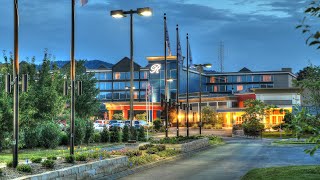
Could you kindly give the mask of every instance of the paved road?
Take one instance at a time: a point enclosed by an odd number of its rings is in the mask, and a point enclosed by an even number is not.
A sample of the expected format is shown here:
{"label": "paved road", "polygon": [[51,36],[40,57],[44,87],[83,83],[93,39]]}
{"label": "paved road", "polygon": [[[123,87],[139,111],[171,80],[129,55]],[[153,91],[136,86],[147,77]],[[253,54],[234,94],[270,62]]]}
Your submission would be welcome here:
{"label": "paved road", "polygon": [[226,138],[227,145],[221,146],[204,151],[188,159],[180,160],[157,167],[122,178],[124,180],[128,179],[133,180],[159,179],[164,180],[174,180],[178,179],[189,180],[198,180],[203,179],[218,180],[223,179],[230,180],[239,179],[249,170],[256,167],[285,166],[289,165],[312,164],[320,164],[320,153],[316,154],[312,157],[304,153],[303,150],[308,146],[290,145],[271,145],[271,140],[259,140]]}

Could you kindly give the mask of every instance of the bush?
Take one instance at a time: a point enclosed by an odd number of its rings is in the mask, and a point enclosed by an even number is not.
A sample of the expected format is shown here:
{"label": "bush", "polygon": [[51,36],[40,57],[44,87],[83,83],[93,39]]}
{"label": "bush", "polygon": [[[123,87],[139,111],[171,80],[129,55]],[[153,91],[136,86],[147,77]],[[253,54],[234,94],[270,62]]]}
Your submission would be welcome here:
{"label": "bush", "polygon": [[46,148],[56,148],[59,144],[60,140],[59,137],[60,131],[60,127],[56,124],[52,122],[42,123],[41,134],[41,141],[40,141],[42,146]]}
{"label": "bush", "polygon": [[245,135],[247,136],[251,136],[255,137],[259,136],[263,129],[264,129],[264,125],[257,120],[252,120],[250,121],[246,121],[242,124],[244,132]]}
{"label": "bush", "polygon": [[101,134],[98,132],[97,132],[93,134],[92,138],[93,142],[98,143],[101,141]]}
{"label": "bush", "polygon": [[21,164],[17,166],[17,171],[30,173],[31,171],[32,173],[32,169],[30,165],[28,164]]}
{"label": "bush", "polygon": [[100,134],[101,138],[101,142],[105,143],[108,142],[109,142],[109,140],[110,134],[108,129],[106,128],[104,128],[102,132]]}
{"label": "bush", "polygon": [[119,128],[114,126],[115,127],[112,127],[110,135],[110,141],[111,143],[120,142],[120,135]]}
{"label": "bush", "polygon": [[160,152],[157,152],[156,154],[161,157],[169,157],[174,156],[180,153],[179,151],[172,149],[168,149]]}
{"label": "bush", "polygon": [[84,141],[85,143],[89,143],[90,139],[93,139],[94,141],[95,142],[100,142],[100,136],[98,141],[95,141],[96,140],[95,138],[97,137],[93,137],[93,138],[91,137],[97,134],[94,134],[94,130],[93,123],[91,120],[86,120],[85,123],[85,132]]}
{"label": "bush", "polygon": [[[82,143],[84,140],[86,132],[86,120],[79,118],[75,118],[75,137],[74,141],[75,145],[77,145],[82,144]],[[68,136],[69,138],[70,136],[70,126],[69,126],[66,131]]]}
{"label": "bush", "polygon": [[154,145],[152,144],[144,144],[146,145],[139,146],[139,150],[146,150],[150,147],[154,147]]}
{"label": "bush", "polygon": [[202,127],[205,129],[212,129],[213,128],[212,124],[206,124]]}
{"label": "bush", "polygon": [[32,163],[41,163],[42,159],[41,157],[33,157],[30,159]]}
{"label": "bush", "polygon": [[86,161],[88,156],[87,154],[79,154],[75,156],[75,160],[78,161]]}
{"label": "bush", "polygon": [[130,127],[130,139],[133,140],[137,140],[137,129],[134,127]]}
{"label": "bush", "polygon": [[222,124],[215,124],[214,127],[214,129],[222,129]]}
{"label": "bush", "polygon": [[129,158],[135,156],[141,156],[142,155],[142,151],[138,150],[134,150],[130,151],[127,151],[125,155],[129,157]]}
{"label": "bush", "polygon": [[195,123],[190,127],[193,129],[195,129],[199,127],[197,123]]}
{"label": "bush", "polygon": [[153,121],[154,129],[159,132],[161,127],[162,127],[162,123],[161,120],[158,119],[158,120]]}
{"label": "bush", "polygon": [[155,147],[152,147],[147,149],[146,153],[151,154],[155,154],[160,151]]}
{"label": "bush", "polygon": [[48,160],[44,160],[41,164],[42,164],[42,167],[48,168],[52,168],[50,169],[54,168],[55,162],[52,160],[46,159]]}
{"label": "bush", "polygon": [[155,148],[159,150],[157,151],[162,151],[166,150],[166,146],[164,145],[156,145]]}
{"label": "bush", "polygon": [[122,131],[122,142],[128,142],[129,138],[129,127],[126,125],[125,125]]}
{"label": "bush", "polygon": [[0,178],[2,176],[3,172],[3,171],[0,167]]}
{"label": "bush", "polygon": [[50,155],[52,156],[48,156],[47,159],[52,160],[57,160],[57,157],[54,155]]}
{"label": "bush", "polygon": [[65,158],[65,162],[70,163],[74,163],[75,159],[74,155],[66,155]]}
{"label": "bush", "polygon": [[145,133],[144,128],[142,125],[138,130],[138,140],[141,141],[146,141]]}
{"label": "bush", "polygon": [[12,168],[13,166],[13,161],[11,160],[6,162],[6,167]]}
{"label": "bush", "polygon": [[24,139],[25,147],[28,148],[33,148],[39,146],[40,136],[40,134],[41,130],[39,126],[38,126],[31,128],[32,127],[27,127],[23,129],[24,135]]}
{"label": "bush", "polygon": [[60,132],[60,145],[68,145],[69,143],[69,139],[68,135],[64,132]]}
{"label": "bush", "polygon": [[136,165],[142,165],[148,163],[153,162],[155,161],[157,157],[154,155],[144,155],[142,156],[134,156],[130,158],[129,159],[129,164],[133,166]]}

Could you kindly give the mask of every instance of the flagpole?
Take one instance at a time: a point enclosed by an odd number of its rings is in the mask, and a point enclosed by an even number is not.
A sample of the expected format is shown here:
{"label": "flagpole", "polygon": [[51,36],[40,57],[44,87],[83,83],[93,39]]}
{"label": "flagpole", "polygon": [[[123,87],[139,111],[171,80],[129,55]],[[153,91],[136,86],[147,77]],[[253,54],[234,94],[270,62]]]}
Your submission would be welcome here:
{"label": "flagpole", "polygon": [[188,63],[189,59],[189,41],[188,32],[187,34],[187,38],[186,36],[187,42],[187,86],[186,93],[187,107],[186,105],[187,109],[187,118],[186,116],[187,120],[187,137],[189,137],[189,61]]}
{"label": "flagpole", "polygon": [[71,126],[70,131],[71,129],[70,140],[70,155],[74,155],[74,148],[75,130],[75,64],[74,53],[75,49],[74,44],[74,40],[75,22],[75,0],[71,0],[72,13],[71,16],[71,55],[70,53],[71,59],[70,68],[71,86],[71,123],[70,121]]}
{"label": "flagpole", "polygon": [[13,167],[16,168],[18,164],[18,150],[19,130],[19,47],[18,45],[19,39],[18,35],[19,31],[19,26],[18,5],[18,0],[14,0],[14,59],[13,68],[14,88],[14,107],[13,112],[14,110],[13,116],[14,114],[13,125],[14,132],[13,135]]}
{"label": "flagpole", "polygon": [[164,13],[164,59],[165,63],[164,68],[164,72],[165,90],[165,107],[166,116],[165,121],[165,137],[168,137],[168,94],[167,89],[168,91],[167,82],[167,52],[166,46],[167,44],[167,36],[166,29],[167,31],[166,22],[166,13]]}
{"label": "flagpole", "polygon": [[176,54],[177,52],[176,59],[177,57],[176,62],[176,110],[177,118],[177,122],[176,126],[177,130],[176,134],[178,138],[179,135],[179,105],[178,107],[179,101],[179,63],[180,63],[179,61],[181,57],[179,55],[179,43],[180,45],[179,38],[179,32],[178,34],[179,28],[177,23],[176,28],[176,39],[177,37],[176,41],[177,39],[176,48]]}

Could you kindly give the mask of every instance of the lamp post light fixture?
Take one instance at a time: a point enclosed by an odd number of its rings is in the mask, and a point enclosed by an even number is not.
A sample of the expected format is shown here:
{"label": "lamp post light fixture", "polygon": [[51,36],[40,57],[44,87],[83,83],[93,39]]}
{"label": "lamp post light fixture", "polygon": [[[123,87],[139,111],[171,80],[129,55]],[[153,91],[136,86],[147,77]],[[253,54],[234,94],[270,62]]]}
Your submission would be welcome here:
{"label": "lamp post light fixture", "polygon": [[132,9],[128,11],[120,10],[114,10],[110,12],[110,15],[114,18],[122,18],[129,14],[130,16],[130,62],[130,88],[130,113],[129,115],[130,125],[132,128],[133,112],[133,90],[134,84],[133,86],[134,70],[133,49],[133,14],[138,14],[141,16],[151,16],[152,14],[152,9],[148,7],[143,7],[145,8],[137,8],[136,10],[132,10]]}
{"label": "lamp post light fixture", "polygon": [[202,113],[201,115],[202,105],[201,99],[202,93],[202,77],[201,79],[204,66],[206,68],[210,68],[213,66],[210,64],[194,64],[195,67],[198,68],[199,74],[199,121],[200,119],[199,128],[199,132],[201,136],[202,132]]}

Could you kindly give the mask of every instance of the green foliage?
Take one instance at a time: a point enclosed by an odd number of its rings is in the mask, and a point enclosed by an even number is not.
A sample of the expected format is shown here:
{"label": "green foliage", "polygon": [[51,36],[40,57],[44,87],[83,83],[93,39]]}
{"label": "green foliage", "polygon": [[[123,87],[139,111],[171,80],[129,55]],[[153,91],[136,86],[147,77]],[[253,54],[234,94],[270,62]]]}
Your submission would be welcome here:
{"label": "green foliage", "polygon": [[0,91],[0,132],[0,152],[1,152],[5,144],[2,142],[5,142],[5,139],[10,135],[8,134],[12,134],[13,126],[13,120],[12,122],[13,117],[13,113],[12,109],[13,105],[12,102],[12,98],[5,93],[4,91]]}
{"label": "green foliage", "polygon": [[223,144],[224,142],[222,138],[218,136],[208,136],[210,146],[211,145]]}
{"label": "green foliage", "polygon": [[101,142],[105,143],[108,142],[109,142],[110,134],[108,129],[106,128],[105,127],[101,133]]}
{"label": "green foliage", "polygon": [[30,165],[28,164],[22,164],[18,165],[16,169],[18,170],[16,171],[31,173],[32,171],[32,169]]}
{"label": "green foliage", "polygon": [[[82,144],[82,143],[84,140],[86,132],[86,120],[81,118],[75,118],[75,128],[76,126],[75,131],[75,145],[77,145]],[[68,135],[69,138],[70,136],[70,124],[68,129],[67,127],[67,131],[66,131]]]}
{"label": "green foliage", "polygon": [[45,160],[41,163],[42,165],[42,167],[49,168],[51,169],[54,168],[55,162],[52,160],[47,159]]}
{"label": "green foliage", "polygon": [[176,155],[180,153],[179,151],[172,149],[168,149],[166,150],[155,153],[159,156],[162,157],[171,157]]}
{"label": "green foliage", "polygon": [[65,162],[68,163],[74,163],[75,159],[75,156],[73,155],[66,155],[65,158]]}
{"label": "green foliage", "polygon": [[202,112],[201,118],[202,116],[202,122],[205,124],[210,124],[215,125],[213,124],[219,123],[219,118],[217,118],[218,113],[217,115],[216,109],[213,108],[209,106],[207,106],[203,108],[201,112]]}
{"label": "green foliage", "polygon": [[196,136],[188,136],[190,137],[184,136],[179,136],[177,137],[169,137],[158,140],[153,140],[152,143],[159,144],[179,144],[188,142],[194,140],[201,138],[202,137]]}
{"label": "green foliage", "polygon": [[205,129],[213,129],[213,128],[212,124],[204,124],[203,127]]}
{"label": "green foliage", "polygon": [[114,126],[115,127],[112,127],[110,134],[110,142],[113,143],[120,142],[120,135],[119,128]]}
{"label": "green foliage", "polygon": [[13,166],[13,160],[8,161],[6,163],[6,167],[12,168]]}
{"label": "green foliage", "polygon": [[148,148],[146,151],[146,153],[151,154],[157,154],[155,153],[159,152],[158,148],[154,147],[150,147],[152,148]]}
{"label": "green foliage", "polygon": [[68,135],[64,132],[60,132],[60,136],[59,134],[60,138],[60,145],[68,145],[69,143],[69,139]]}
{"label": "green foliage", "polygon": [[146,145],[139,146],[139,150],[145,150],[151,147],[155,147],[154,146],[153,144],[144,144]]}
{"label": "green foliage", "polygon": [[136,119],[141,120],[146,120],[146,112],[145,112],[141,114],[138,114],[136,115]]}
{"label": "green foliage", "polygon": [[154,128],[158,133],[160,130],[160,129],[163,125],[160,119],[153,121]]}
{"label": "green foliage", "polygon": [[154,146],[158,151],[162,151],[166,150],[166,146],[164,145],[157,145],[155,146]]}
{"label": "green foliage", "polygon": [[131,140],[137,140],[137,129],[134,127],[130,127],[130,136]]}
{"label": "green foliage", "polygon": [[141,156],[142,155],[142,151],[138,150],[130,150],[132,151],[128,151],[124,154],[130,158],[134,156]]}
{"label": "green foliage", "polygon": [[59,137],[60,131],[60,130],[59,126],[55,123],[51,122],[46,122],[48,123],[44,123],[40,126],[42,126],[41,131],[41,140],[40,142],[43,147],[48,148],[54,148],[58,146],[60,141]]}
{"label": "green foliage", "polygon": [[32,163],[41,163],[42,159],[41,157],[33,157],[30,159]]}
{"label": "green foliage", "polygon": [[101,141],[101,134],[99,132],[95,132],[97,133],[94,133],[92,138],[93,142],[98,143]]}
{"label": "green foliage", "polygon": [[[89,142],[93,135],[95,135],[93,138],[94,142],[100,142],[100,138],[100,134],[94,134],[94,130],[93,123],[91,120],[87,119],[85,122],[85,132],[84,141],[85,143],[89,143]],[[99,140],[98,139],[94,139],[97,138],[98,138],[98,137],[95,137],[98,135],[99,135],[99,136]]]}
{"label": "green foliage", "polygon": [[36,147],[40,145],[39,143],[41,140],[41,126],[38,125],[34,127],[27,127],[23,128],[24,138],[24,143],[26,148],[32,148]]}
{"label": "green foliage", "polygon": [[46,158],[49,160],[57,160],[57,156],[53,155],[49,156]]}
{"label": "green foliage", "polygon": [[0,167],[0,178],[2,176],[3,172],[3,171]]}
{"label": "green foliage", "polygon": [[122,113],[115,113],[114,115],[113,113],[112,119],[115,120],[123,120],[124,118]]}
{"label": "green foliage", "polygon": [[146,141],[145,133],[144,128],[142,125],[138,130],[138,140],[141,141]]}
{"label": "green foliage", "polygon": [[132,166],[136,166],[146,164],[152,162],[154,162],[156,160],[157,156],[152,154],[152,155],[135,156],[134,156],[130,158],[129,159],[129,164],[132,168]]}
{"label": "green foliage", "polygon": [[129,127],[128,126],[124,126],[123,130],[122,131],[122,142],[128,142],[129,138]]}
{"label": "green foliage", "polygon": [[75,160],[78,161],[86,161],[88,157],[88,155],[86,154],[79,154],[75,155]]}
{"label": "green foliage", "polygon": [[260,135],[261,135],[262,132],[264,128],[264,125],[257,120],[252,120],[250,121],[246,121],[242,124],[244,133],[247,136],[251,136],[256,137]]}

